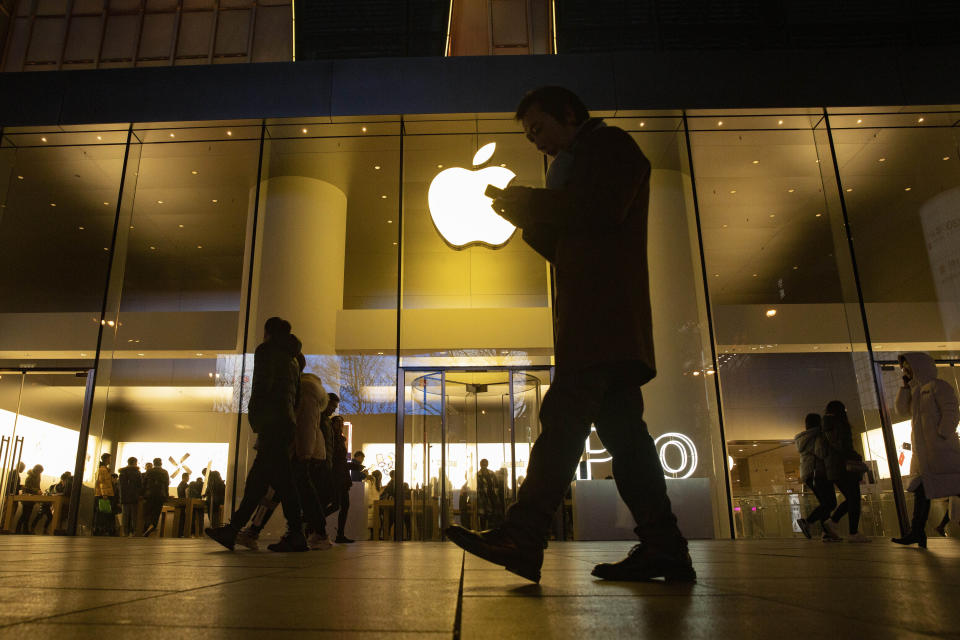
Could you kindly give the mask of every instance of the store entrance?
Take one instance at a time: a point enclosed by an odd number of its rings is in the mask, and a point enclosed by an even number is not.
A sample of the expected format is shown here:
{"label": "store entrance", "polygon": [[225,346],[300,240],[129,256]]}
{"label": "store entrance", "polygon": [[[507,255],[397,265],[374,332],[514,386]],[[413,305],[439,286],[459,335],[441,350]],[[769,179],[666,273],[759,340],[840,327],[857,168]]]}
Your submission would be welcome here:
{"label": "store entrance", "polygon": [[[82,424],[89,411],[92,394],[92,372],[84,370],[23,369],[19,370],[0,370],[0,462],[2,469],[0,480],[0,532],[38,534],[68,533],[72,531],[80,496],[83,479],[73,477],[84,468],[82,459],[78,465],[78,447]],[[88,447],[84,444],[80,455],[85,455]]]}
{"label": "store entrance", "polygon": [[[502,522],[506,509],[516,500],[516,490],[526,474],[530,450],[540,432],[539,411],[543,396],[550,384],[550,367],[499,367],[485,368],[404,369],[402,374],[404,383],[402,490],[404,494],[401,529],[406,540],[443,540],[443,529],[457,522],[471,528],[489,528]],[[400,517],[400,509],[380,509],[381,513],[393,511],[381,525],[384,539],[396,536],[394,519]],[[396,493],[391,487],[380,500],[388,507]]]}

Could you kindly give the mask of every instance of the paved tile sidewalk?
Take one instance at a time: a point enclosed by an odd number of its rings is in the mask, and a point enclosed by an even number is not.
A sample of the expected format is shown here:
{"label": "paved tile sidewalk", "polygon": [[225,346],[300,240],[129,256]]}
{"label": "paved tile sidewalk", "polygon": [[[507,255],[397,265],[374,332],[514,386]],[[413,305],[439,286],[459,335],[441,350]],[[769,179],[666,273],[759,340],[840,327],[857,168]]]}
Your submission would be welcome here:
{"label": "paved tile sidewalk", "polygon": [[208,540],[174,540],[0,536],[0,637],[66,640],[72,638],[148,639],[195,638],[452,638],[458,630],[462,638],[810,638],[907,638],[960,634],[960,540],[931,540],[929,551],[897,547],[882,539],[867,545],[831,544],[802,540],[738,541],[697,541],[690,545],[700,580],[695,585],[604,583],[589,576],[593,563],[621,558],[631,545],[621,542],[574,542],[550,544],[539,586],[463,553],[451,544],[363,542],[305,554],[277,554],[239,550],[231,554]]}

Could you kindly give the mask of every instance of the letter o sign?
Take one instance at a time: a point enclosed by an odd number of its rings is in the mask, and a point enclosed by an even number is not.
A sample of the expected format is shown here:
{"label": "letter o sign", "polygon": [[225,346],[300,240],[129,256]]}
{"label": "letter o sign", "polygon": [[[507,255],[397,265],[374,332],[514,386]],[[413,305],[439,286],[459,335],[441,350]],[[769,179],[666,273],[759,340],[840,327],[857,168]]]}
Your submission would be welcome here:
{"label": "letter o sign", "polygon": [[[682,433],[670,432],[661,435],[655,439],[655,444],[666,478],[688,478],[693,474],[697,466],[698,460],[696,447],[691,439]],[[668,462],[668,455],[673,463]]]}

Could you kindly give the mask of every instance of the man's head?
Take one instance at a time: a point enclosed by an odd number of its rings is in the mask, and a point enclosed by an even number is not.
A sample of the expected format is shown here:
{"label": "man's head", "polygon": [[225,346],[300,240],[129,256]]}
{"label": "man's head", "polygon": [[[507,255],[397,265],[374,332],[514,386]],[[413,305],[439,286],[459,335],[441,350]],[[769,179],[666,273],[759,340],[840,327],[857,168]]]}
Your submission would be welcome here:
{"label": "man's head", "polygon": [[481,459],[480,462],[480,466],[483,470],[487,468],[489,463],[487,459]]}
{"label": "man's head", "polygon": [[100,461],[102,465],[109,465],[111,460],[111,454],[109,453],[102,453]]}
{"label": "man's head", "polygon": [[335,432],[342,434],[344,424],[344,420],[342,416],[335,416],[331,419]]}
{"label": "man's head", "polygon": [[296,357],[298,364],[299,370],[302,374],[305,369],[306,365],[305,355],[302,352],[298,352]]}
{"label": "man's head", "polygon": [[580,98],[570,90],[557,86],[545,86],[529,92],[521,99],[514,118],[522,123],[526,136],[541,152],[553,157],[570,146],[578,129],[589,117],[589,113]]}
{"label": "man's head", "polygon": [[17,471],[22,473],[25,469],[26,467],[25,463],[21,461],[18,465],[17,467]]}
{"label": "man's head", "polygon": [[365,458],[365,454],[361,451],[356,451],[353,456],[353,459],[362,464]]}
{"label": "man's head", "polygon": [[153,464],[150,462],[146,462],[145,465],[145,470],[148,471],[152,469],[153,468]]}
{"label": "man's head", "polygon": [[820,428],[822,424],[822,420],[820,415],[816,413],[808,413],[805,418],[805,428],[808,429]]}
{"label": "man's head", "polygon": [[328,395],[329,401],[327,406],[324,411],[328,416],[329,416],[336,412],[338,408],[340,400],[339,396],[335,393],[331,392]]}
{"label": "man's head", "polygon": [[188,482],[190,477],[189,474],[184,473],[182,476],[182,482]]}
{"label": "man's head", "polygon": [[156,468],[161,468],[162,466],[162,462],[161,458],[157,457],[159,458],[154,458],[153,462],[153,466]]}
{"label": "man's head", "polygon": [[131,466],[137,466],[138,462],[138,461],[136,457],[132,457],[128,458],[128,465]]}
{"label": "man's head", "polygon": [[264,342],[289,336],[291,329],[291,324],[287,321],[279,317],[271,317],[265,322],[264,329]]}
{"label": "man's head", "polygon": [[36,475],[41,475],[44,469],[43,465],[38,464],[32,468],[32,472]]}

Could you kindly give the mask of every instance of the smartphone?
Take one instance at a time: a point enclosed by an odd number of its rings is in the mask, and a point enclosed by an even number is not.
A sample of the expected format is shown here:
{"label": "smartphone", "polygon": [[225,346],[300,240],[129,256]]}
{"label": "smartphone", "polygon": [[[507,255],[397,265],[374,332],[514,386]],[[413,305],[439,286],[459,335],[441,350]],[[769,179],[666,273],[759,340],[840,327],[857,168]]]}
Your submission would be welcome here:
{"label": "smartphone", "polygon": [[484,195],[492,199],[495,199],[499,197],[503,194],[504,190],[493,185],[489,184],[484,191]]}

